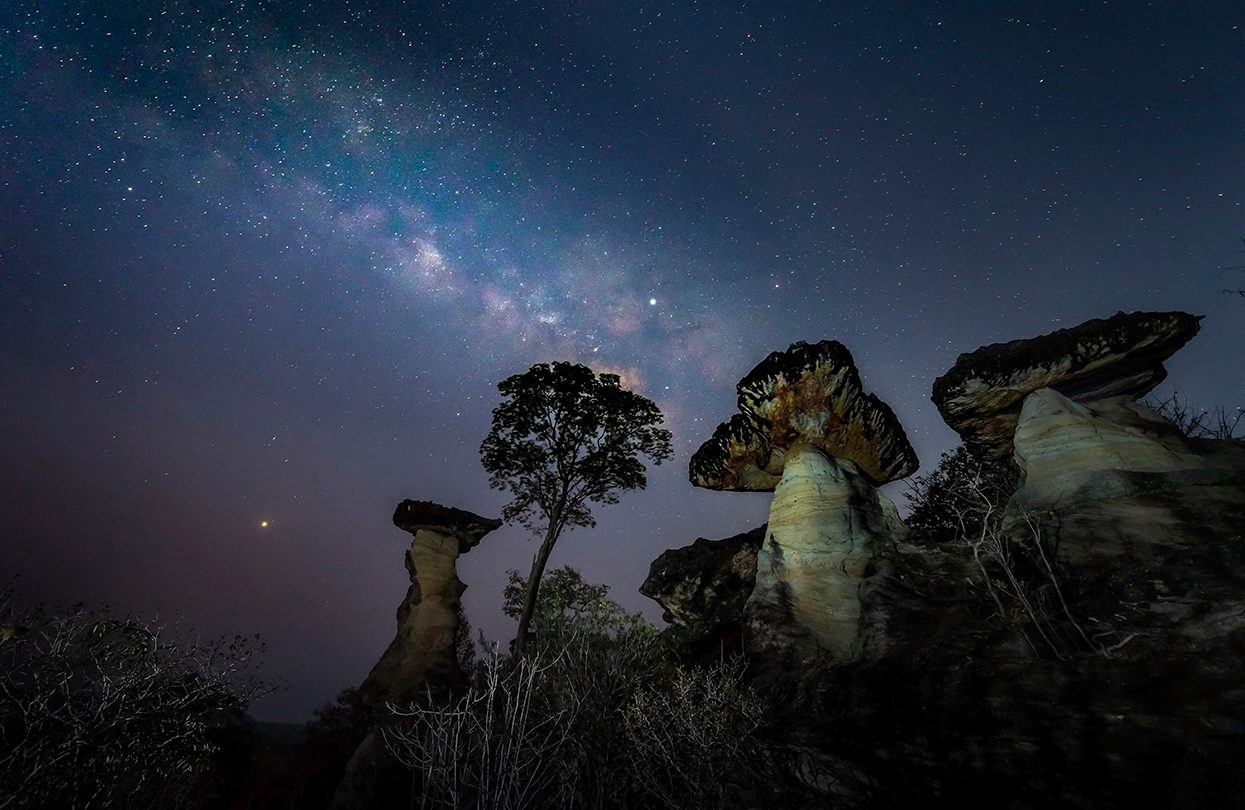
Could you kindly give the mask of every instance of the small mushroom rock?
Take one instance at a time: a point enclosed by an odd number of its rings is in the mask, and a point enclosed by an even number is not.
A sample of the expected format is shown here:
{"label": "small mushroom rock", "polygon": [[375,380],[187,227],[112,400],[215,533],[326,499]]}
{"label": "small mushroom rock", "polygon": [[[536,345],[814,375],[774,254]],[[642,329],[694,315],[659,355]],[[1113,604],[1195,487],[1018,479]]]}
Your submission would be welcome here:
{"label": "small mushroom rock", "polygon": [[1012,439],[1023,402],[1030,393],[1047,387],[1074,401],[1087,402],[1119,396],[1138,398],[1149,392],[1167,376],[1163,363],[1198,333],[1201,317],[1178,311],[1118,313],[1107,319],[1096,319],[1034,338],[989,345],[961,355],[952,368],[934,382],[932,399],[945,420],[968,445],[995,458],[1005,458],[1012,453]]}
{"label": "small mushroom rock", "polygon": [[835,340],[815,343],[796,342],[784,352],[773,352],[737,384],[739,413],[721,425],[690,459],[689,476],[693,485],[721,491],[774,491],[766,536],[757,556],[756,584],[745,606],[745,646],[751,651],[771,650],[806,659],[850,660],[857,655],[861,613],[859,591],[875,542],[902,529],[895,506],[875,489],[878,485],[909,475],[919,467],[916,455],[892,410],[874,395],[865,393],[849,351]]}
{"label": "small mushroom rock", "polygon": [[[466,678],[456,658],[461,595],[466,586],[457,578],[456,559],[476,546],[484,536],[502,525],[502,520],[484,518],[471,512],[426,501],[404,500],[392,516],[395,526],[413,535],[404,559],[411,583],[397,611],[397,634],[359,688],[364,704],[381,723],[387,714],[386,703],[402,706],[424,698],[429,691],[442,692],[466,686]],[[409,778],[386,751],[379,732],[373,726],[350,759],[331,806],[343,810],[397,805],[404,790],[409,792]]]}

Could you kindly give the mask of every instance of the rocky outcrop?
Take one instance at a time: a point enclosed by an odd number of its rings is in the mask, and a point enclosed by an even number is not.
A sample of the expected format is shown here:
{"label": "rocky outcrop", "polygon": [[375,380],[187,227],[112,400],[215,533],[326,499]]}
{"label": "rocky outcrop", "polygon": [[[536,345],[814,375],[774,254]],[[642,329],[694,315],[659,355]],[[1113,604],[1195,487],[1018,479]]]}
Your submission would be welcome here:
{"label": "rocky outcrop", "polygon": [[888,538],[900,526],[894,505],[876,490],[876,485],[913,473],[919,464],[904,431],[890,408],[873,395],[864,392],[849,351],[837,341],[823,341],[817,344],[795,343],[784,352],[774,352],[741,379],[737,387],[739,413],[723,423],[692,457],[688,474],[693,485],[720,490],[774,491],[766,537],[758,553],[755,584],[745,606],[745,647],[752,651],[769,650],[795,660],[850,660],[859,653],[860,612],[859,589],[874,546]]}
{"label": "rocky outcrop", "polygon": [[864,653],[858,662],[770,687],[785,706],[793,739],[829,748],[830,762],[845,763],[844,779],[869,774],[868,807],[905,807],[934,796],[941,803],[978,803],[985,794],[994,807],[1160,808],[1225,808],[1245,805],[1245,631],[1245,445],[1238,441],[1190,439],[1126,396],[1080,404],[1048,388],[1026,397],[1015,438],[1015,452],[1024,476],[1000,533],[978,549],[1005,587],[1004,563],[1028,592],[1023,605],[1010,590],[992,602],[968,543],[913,547],[900,542],[879,548],[861,593]]}
{"label": "rocky outcrop", "polygon": [[[404,561],[411,583],[397,611],[397,634],[360,687],[361,699],[378,724],[386,721],[386,703],[400,706],[423,700],[429,692],[442,694],[466,686],[466,677],[457,660],[462,594],[466,586],[457,578],[456,559],[477,545],[485,535],[501,526],[503,521],[427,501],[404,500],[393,515],[393,524],[413,536]],[[390,805],[409,788],[409,774],[404,774],[385,750],[380,732],[373,726],[351,758],[332,804],[333,808],[366,808]]]}
{"label": "rocky outcrop", "polygon": [[641,593],[659,603],[663,609],[663,617],[678,634],[680,643],[694,656],[703,653],[716,656],[723,650],[734,651],[740,649],[744,605],[752,591],[755,581],[757,553],[764,539],[766,525],[751,531],[720,540],[698,538],[692,545],[665,551],[651,564],[649,574],[640,588]]}
{"label": "rocky outcrop", "polygon": [[[901,530],[874,544],[859,579],[859,619],[852,657],[829,666],[773,667],[769,650],[754,648],[750,671],[773,704],[774,751],[800,752],[801,778],[837,807],[909,807],[928,804],[1015,808],[1237,808],[1245,802],[1245,580],[1245,442],[1191,438],[1134,399],[1162,375],[1161,361],[1190,336],[1171,338],[1177,326],[1196,331],[1196,317],[1118,316],[1130,327],[1116,343],[1082,339],[1107,322],[1065,330],[1065,352],[1052,357],[1049,337],[1006,344],[1015,372],[967,391],[989,418],[963,431],[1014,455],[1022,476],[999,521],[986,521],[983,533],[944,543],[911,543]],[[662,569],[663,592],[680,592],[673,564]],[[1032,384],[1046,372],[1065,366],[1051,385]],[[1084,347],[1126,345],[1124,351],[1090,351]],[[689,584],[701,576],[694,565],[688,567]],[[725,615],[698,607],[697,617]]]}
{"label": "rocky outcrop", "polygon": [[1013,511],[1038,511],[1068,514],[1087,502],[1126,496],[1142,502],[1148,490],[1187,491],[1194,486],[1212,487],[1235,480],[1240,475],[1243,445],[1236,441],[1218,442],[1187,438],[1175,425],[1145,405],[1124,396],[1078,404],[1053,389],[1040,389],[1025,399],[1014,440],[1015,458],[1024,477],[1010,505]]}
{"label": "rocky outcrop", "polygon": [[1146,395],[1168,375],[1162,363],[1198,333],[1200,317],[1181,312],[1122,312],[1106,319],[1097,319],[1039,337],[985,346],[960,356],[954,366],[934,383],[932,398],[946,422],[974,449],[996,458],[1009,456],[1021,407],[1028,394],[1048,387],[1075,401],[1087,402],[1124,395],[1134,398]]}
{"label": "rocky outcrop", "polygon": [[460,598],[466,586],[457,578],[456,558],[475,547],[485,535],[501,526],[501,520],[484,518],[466,511],[426,501],[405,500],[397,507],[393,519],[395,526],[411,534],[413,538],[403,561],[410,577],[410,586],[397,611],[397,634],[359,689],[366,704],[379,706],[389,702],[401,705],[421,697],[429,686],[438,689],[453,689],[466,683],[456,656],[459,627]]}

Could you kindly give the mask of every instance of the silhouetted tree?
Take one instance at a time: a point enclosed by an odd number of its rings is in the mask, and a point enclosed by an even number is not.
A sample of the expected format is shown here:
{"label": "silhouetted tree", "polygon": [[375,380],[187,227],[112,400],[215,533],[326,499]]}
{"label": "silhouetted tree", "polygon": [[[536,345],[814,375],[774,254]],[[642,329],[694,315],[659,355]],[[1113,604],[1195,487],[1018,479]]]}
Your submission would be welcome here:
{"label": "silhouetted tree", "polygon": [[653,401],[621,387],[618,375],[595,372],[583,365],[557,362],[533,365],[528,371],[505,379],[497,385],[505,400],[492,413],[492,428],[481,445],[482,464],[489,473],[491,488],[509,490],[515,498],[503,509],[503,516],[544,537],[533,561],[514,646],[516,656],[522,654],[537,601],[541,578],[551,550],[565,528],[595,526],[590,503],[617,503],[620,491],[645,488],[647,480],[642,455],[658,463],[671,456],[671,433],[659,426],[664,419]]}

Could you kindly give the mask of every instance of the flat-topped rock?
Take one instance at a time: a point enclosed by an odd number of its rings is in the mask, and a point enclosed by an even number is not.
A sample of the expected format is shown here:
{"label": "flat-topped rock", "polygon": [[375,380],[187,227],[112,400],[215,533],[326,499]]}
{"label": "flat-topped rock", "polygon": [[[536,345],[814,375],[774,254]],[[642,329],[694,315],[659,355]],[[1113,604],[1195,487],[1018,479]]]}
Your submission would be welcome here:
{"label": "flat-topped rock", "polygon": [[400,503],[394,513],[393,522],[395,526],[414,535],[422,529],[447,537],[456,537],[459,541],[459,554],[465,553],[478,544],[483,536],[499,528],[502,524],[501,519],[489,519],[466,510],[446,506],[429,501],[407,499]]}
{"label": "flat-topped rock", "polygon": [[876,486],[912,474],[920,464],[894,412],[875,395],[865,393],[850,352],[838,341],[824,340],[817,343],[796,342],[784,351],[771,353],[736,384],[738,411],[691,457],[688,475],[694,486],[726,491],[774,491],[766,535],[755,559],[755,582],[743,610],[743,645],[750,653],[776,648],[796,663],[817,660],[850,661],[860,653],[860,588],[875,545],[891,539],[900,524],[894,507]]}
{"label": "flat-topped rock", "polygon": [[[403,707],[440,693],[451,692],[467,686],[467,677],[458,661],[457,650],[461,632],[461,596],[467,586],[457,577],[456,559],[479,543],[482,537],[502,525],[502,521],[429,501],[403,500],[394,512],[393,523],[413,536],[403,559],[411,582],[398,610],[396,635],[359,688],[363,704],[381,724],[391,719],[387,705]],[[409,789],[409,775],[386,750],[379,727],[373,726],[350,759],[331,805],[334,810],[364,810],[395,805],[394,797]]]}
{"label": "flat-topped rock", "polygon": [[1142,397],[1167,376],[1163,363],[1198,333],[1201,316],[1174,311],[1119,313],[1109,318],[1093,320],[1035,338],[988,345],[961,355],[953,367],[934,382],[932,399],[946,422],[972,447],[994,458],[1010,456],[1020,410],[1026,395],[1047,387],[1076,402],[1090,402],[1116,396]]}

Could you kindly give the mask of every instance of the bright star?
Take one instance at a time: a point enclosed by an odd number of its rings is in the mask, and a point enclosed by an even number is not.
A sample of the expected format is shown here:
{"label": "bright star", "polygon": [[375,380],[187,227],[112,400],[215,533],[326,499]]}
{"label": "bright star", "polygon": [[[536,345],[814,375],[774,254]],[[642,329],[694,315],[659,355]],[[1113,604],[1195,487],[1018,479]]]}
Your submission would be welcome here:
{"label": "bright star", "polygon": [[649,298],[649,304],[654,307],[657,303],[657,299],[653,298]]}

